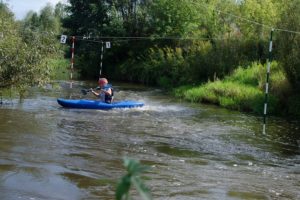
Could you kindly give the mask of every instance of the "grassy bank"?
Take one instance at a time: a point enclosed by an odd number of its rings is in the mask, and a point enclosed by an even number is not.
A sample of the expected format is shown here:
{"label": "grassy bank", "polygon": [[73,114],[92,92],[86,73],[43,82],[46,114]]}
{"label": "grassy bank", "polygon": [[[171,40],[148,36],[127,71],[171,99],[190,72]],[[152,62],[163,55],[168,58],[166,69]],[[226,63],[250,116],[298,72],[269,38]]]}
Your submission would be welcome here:
{"label": "grassy bank", "polygon": [[[213,82],[208,82],[205,84],[198,86],[184,86],[174,90],[176,96],[191,102],[198,102],[215,104],[227,108],[235,110],[251,112],[257,114],[262,114],[265,94],[266,66],[256,63],[252,63],[250,66],[237,68],[231,75],[226,77],[222,80],[217,80]],[[282,69],[278,63],[273,62],[271,66],[270,85],[269,90],[268,113],[271,114],[288,114],[296,116],[300,116],[300,96],[291,96],[292,90],[290,85]],[[294,108],[290,108],[292,104]]]}

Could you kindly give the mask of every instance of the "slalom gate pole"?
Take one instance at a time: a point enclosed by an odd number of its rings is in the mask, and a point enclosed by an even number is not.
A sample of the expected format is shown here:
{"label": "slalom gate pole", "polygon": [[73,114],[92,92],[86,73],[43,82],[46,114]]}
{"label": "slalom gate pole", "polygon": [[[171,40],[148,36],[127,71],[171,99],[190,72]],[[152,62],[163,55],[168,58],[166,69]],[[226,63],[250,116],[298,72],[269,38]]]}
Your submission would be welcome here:
{"label": "slalom gate pole", "polygon": [[99,78],[101,77],[102,71],[103,58],[104,50],[104,43],[102,40],[101,45],[101,50],[100,65]]}
{"label": "slalom gate pole", "polygon": [[75,44],[75,36],[72,36],[72,40],[71,55],[71,67],[70,78],[71,82],[70,84],[70,88],[72,88],[73,80],[74,63],[74,58]]}
{"label": "slalom gate pole", "polygon": [[266,132],[266,126],[267,110],[268,97],[269,87],[270,71],[271,64],[272,60],[272,55],[273,35],[274,29],[272,29],[270,34],[269,51],[267,65],[267,73],[266,78],[265,93],[264,110],[263,115],[264,113],[263,122],[263,134],[267,133]]}

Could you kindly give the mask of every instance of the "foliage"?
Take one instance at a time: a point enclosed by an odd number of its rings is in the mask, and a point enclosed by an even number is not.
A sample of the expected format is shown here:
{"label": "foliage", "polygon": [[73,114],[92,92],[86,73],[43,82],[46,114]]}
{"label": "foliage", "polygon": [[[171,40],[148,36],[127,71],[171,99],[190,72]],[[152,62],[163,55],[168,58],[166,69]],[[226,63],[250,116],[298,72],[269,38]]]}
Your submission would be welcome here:
{"label": "foliage", "polygon": [[[131,40],[121,41],[112,41],[113,48],[105,52],[103,64],[105,74],[111,78],[158,85],[168,88],[182,84],[193,84],[217,78],[222,78],[230,73],[239,65],[245,65],[255,61],[265,62],[267,57],[267,45],[269,32],[259,26],[240,21],[232,15],[241,15],[259,23],[274,24],[278,22],[280,12],[275,10],[282,4],[272,0],[256,1],[243,1],[239,3],[229,0],[221,2],[217,0],[209,1],[168,0],[118,1],[71,1],[68,10],[68,16],[64,21],[64,25],[69,31],[69,35],[78,35],[95,38],[101,38],[101,36],[147,36],[152,39],[135,41]],[[82,76],[86,78],[94,78],[99,70],[101,44],[84,41],[76,41],[76,66],[80,71]],[[182,40],[189,37],[194,39]],[[163,37],[166,39],[154,39]]]}
{"label": "foliage", "polygon": [[[50,78],[52,80],[67,80],[70,78],[70,74],[69,69],[70,61],[66,59],[57,57],[59,58],[55,58],[47,59],[47,62],[50,67],[51,71]],[[78,76],[76,73],[75,77]]]}
{"label": "foliage", "polygon": [[[263,92],[256,88],[246,85],[239,84],[232,82],[226,82],[217,81],[215,82],[211,82],[199,88],[193,89],[186,91],[184,95],[193,102],[206,102],[216,104],[226,108],[243,111],[261,112],[263,108],[262,108],[264,97]],[[261,109],[256,108],[258,105]]]}
{"label": "foliage", "polygon": [[289,98],[288,99],[287,105],[286,107],[288,108],[287,113],[289,116],[297,117],[299,120],[300,114],[300,96],[299,94],[295,94],[297,95],[294,95]]}
{"label": "foliage", "polygon": [[182,49],[178,48],[174,49],[168,48],[159,49],[161,48],[151,48],[148,52],[147,58],[145,63],[142,56],[140,62],[136,62],[134,61],[121,66],[120,71],[124,74],[132,74],[132,80],[137,80],[146,84],[159,84],[166,87],[171,86],[178,85],[179,82],[182,82],[185,77],[184,75],[185,71],[184,61],[182,53]]}
{"label": "foliage", "polygon": [[[256,87],[263,88],[265,79],[266,79],[266,70],[261,64],[254,62],[252,65],[245,68],[240,66],[235,70],[233,74],[226,77],[226,80],[232,82],[236,82],[241,84],[250,85]],[[272,74],[273,74],[274,68],[273,66],[275,65],[277,66],[276,62],[275,64],[272,65]]]}
{"label": "foliage", "polygon": [[[200,86],[188,88],[184,87],[175,90],[175,95],[192,102],[202,102],[216,104],[231,109],[243,111],[248,111],[259,114],[262,114],[263,109],[264,97],[265,73],[266,67],[254,62],[251,66],[245,67],[240,67],[235,70],[232,75],[228,76],[222,81],[209,82]],[[282,85],[279,88],[286,88],[289,92],[289,85],[286,85],[286,78],[282,71],[282,67],[275,62],[271,66],[272,73],[270,79],[270,96],[269,100],[268,113],[272,113],[274,114],[278,112],[277,110],[282,102],[280,102],[281,99],[287,91],[286,90],[278,91],[278,85]]]}
{"label": "foliage", "polygon": [[[282,32],[275,35],[276,43],[278,40],[278,49],[280,57],[280,61],[282,62],[286,73],[289,80],[298,91],[300,88],[300,34]],[[279,24],[282,28],[290,30],[299,30],[300,22],[300,6],[299,1],[293,0],[286,2],[286,9],[282,16],[281,21]]]}
{"label": "foliage", "polygon": [[28,86],[44,84],[49,81],[51,69],[47,60],[48,59],[56,56],[59,51],[59,48],[56,35],[53,31],[58,31],[59,25],[55,24],[55,19],[53,10],[49,5],[44,8],[39,17],[36,13],[30,12],[24,21],[20,22],[15,22],[13,14],[11,13],[6,4],[0,2],[0,56],[1,54],[0,63],[0,88],[8,88],[14,86],[21,91]]}
{"label": "foliage", "polygon": [[[244,18],[255,21],[256,22],[261,24],[265,24],[269,26],[274,26],[279,20],[280,16],[278,11],[280,7],[283,4],[278,4],[278,2],[273,0],[263,0],[259,1],[255,0],[249,0],[245,1],[241,1],[240,8],[240,13]],[[268,37],[269,33],[269,30],[265,31],[264,27],[263,26],[259,26],[256,24],[252,24],[246,23],[242,21],[238,23],[239,28],[241,29],[243,34],[244,34],[249,38],[256,40],[260,38],[267,37]]]}
{"label": "foliage", "polygon": [[79,35],[83,36],[83,35],[91,37],[99,36],[106,33],[102,33],[103,28],[108,24],[108,20],[107,5],[104,1],[98,0],[94,1],[78,0],[69,0],[69,6],[66,7],[68,13],[67,17],[63,20],[64,27],[68,28],[72,33],[72,35]]}
{"label": "foliage", "polygon": [[60,3],[58,3],[54,8],[48,3],[45,7],[41,9],[40,14],[37,13],[32,11],[28,12],[26,16],[22,22],[22,29],[24,30],[29,29],[33,31],[40,32],[56,34],[61,34],[61,31],[63,31],[61,21],[64,16],[65,18],[64,5]]}
{"label": "foliage", "polygon": [[[118,21],[119,27],[119,31],[120,31],[125,35],[137,36],[141,36],[147,32],[149,31],[147,25],[147,23],[148,11],[147,11],[151,1],[147,0],[139,0],[123,1],[125,0],[119,1],[114,0],[112,1],[107,1],[108,6],[109,4],[109,9],[108,14],[112,17],[109,17],[111,21]],[[112,24],[110,23],[109,29],[113,28]],[[116,32],[111,33],[115,35]],[[113,11],[113,15],[111,14]]]}
{"label": "foliage", "polygon": [[153,30],[152,34],[160,36],[187,36],[192,31],[197,29],[198,25],[197,21],[199,20],[198,16],[198,12],[194,9],[194,5],[187,0],[158,0],[160,1],[155,1],[150,5],[149,12],[149,21],[150,29]]}
{"label": "foliage", "polygon": [[126,200],[130,199],[130,197],[129,192],[132,186],[133,185],[139,193],[144,200],[151,200],[152,198],[149,190],[143,182],[140,176],[141,173],[145,172],[148,168],[140,164],[138,161],[130,159],[124,159],[124,166],[127,170],[127,174],[123,176],[120,182],[117,187],[116,194],[116,200],[121,200],[126,199]]}
{"label": "foliage", "polygon": [[[258,66],[265,63],[268,57],[268,44],[270,27],[276,26],[285,29],[297,31],[300,24],[300,7],[298,1],[268,0],[259,1],[255,0],[240,1],[228,0],[195,1],[183,0],[135,0],[127,1],[105,0],[70,0],[67,5],[59,3],[53,8],[49,4],[42,9],[40,13],[30,12],[22,22],[18,23],[14,21],[13,16],[5,4],[1,3],[0,24],[0,57],[1,87],[22,83],[29,85],[44,82],[54,68],[47,67],[48,60],[57,60],[57,53],[63,54],[57,42],[57,35],[63,34],[82,36],[86,38],[77,38],[75,45],[75,68],[83,78],[94,78],[98,75],[102,42],[112,41],[112,49],[104,49],[103,74],[111,79],[138,82],[170,88],[186,84],[194,85],[225,78],[227,86],[235,86],[231,83],[240,83],[244,86],[255,87],[259,90],[263,90],[265,71],[261,71]],[[271,89],[273,93],[283,105],[284,97],[293,90],[298,91],[300,87],[299,33],[278,31],[274,33],[274,60],[279,61],[272,68],[284,68],[277,71],[272,70]],[[224,104],[228,105],[236,100],[223,99]],[[247,66],[255,61],[252,67],[238,67]],[[121,37],[130,37],[126,39]]]}

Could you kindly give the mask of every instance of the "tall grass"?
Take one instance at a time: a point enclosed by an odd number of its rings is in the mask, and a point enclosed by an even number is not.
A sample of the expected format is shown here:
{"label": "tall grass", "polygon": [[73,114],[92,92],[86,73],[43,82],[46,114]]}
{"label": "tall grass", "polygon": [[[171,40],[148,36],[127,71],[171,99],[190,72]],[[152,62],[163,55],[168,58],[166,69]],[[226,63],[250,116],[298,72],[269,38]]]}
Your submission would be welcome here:
{"label": "tall grass", "polygon": [[[264,98],[265,100],[264,88],[266,77],[266,66],[257,63],[253,63],[249,66],[245,67],[238,67],[231,75],[226,77],[222,80],[218,80],[214,82],[208,82],[205,84],[195,87],[182,87],[175,89],[175,95],[189,101],[194,102],[212,103],[227,108],[235,110],[251,112],[261,114],[263,110]],[[273,62],[271,66],[272,73],[270,79],[270,92],[268,104],[268,113],[274,114],[280,112],[278,111],[280,96],[289,86],[285,76],[277,62]]]}
{"label": "tall grass", "polygon": [[[54,59],[48,59],[47,61],[50,68],[50,78],[53,80],[66,80],[70,79],[70,62],[68,59],[60,58],[56,58]],[[75,72],[75,78],[79,76],[76,73]]]}

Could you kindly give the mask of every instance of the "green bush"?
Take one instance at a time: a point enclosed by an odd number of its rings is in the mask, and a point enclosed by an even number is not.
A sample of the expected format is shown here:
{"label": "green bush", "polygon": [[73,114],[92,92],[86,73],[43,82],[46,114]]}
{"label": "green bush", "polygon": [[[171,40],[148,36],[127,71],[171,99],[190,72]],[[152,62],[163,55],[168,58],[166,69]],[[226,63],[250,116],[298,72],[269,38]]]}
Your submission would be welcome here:
{"label": "green bush", "polygon": [[[56,59],[50,59],[47,61],[50,68],[51,73],[50,75],[52,80],[66,80],[70,79],[70,62],[68,59],[58,58]],[[74,78],[78,77],[78,75],[75,75]]]}
{"label": "green bush", "polygon": [[265,78],[266,70],[261,64],[254,62],[256,63],[252,63],[252,65],[245,67],[247,68],[239,66],[233,73],[232,75],[225,78],[226,80],[239,83],[244,84],[255,86],[261,86],[266,77]]}
{"label": "green bush", "polygon": [[[240,67],[235,70],[231,76],[227,76],[224,80],[218,80],[214,82],[210,82],[196,87],[182,87],[175,89],[175,94],[176,96],[192,102],[199,102],[210,103],[222,106],[223,107],[235,110],[251,112],[259,114],[262,114],[265,97],[264,86],[266,69],[262,64],[254,63],[246,68]],[[272,63],[273,73],[270,79],[270,92],[268,100],[268,113],[274,114],[279,112],[279,101],[278,94],[275,95],[271,92],[281,85],[285,84],[286,79],[281,69],[276,62]]]}

